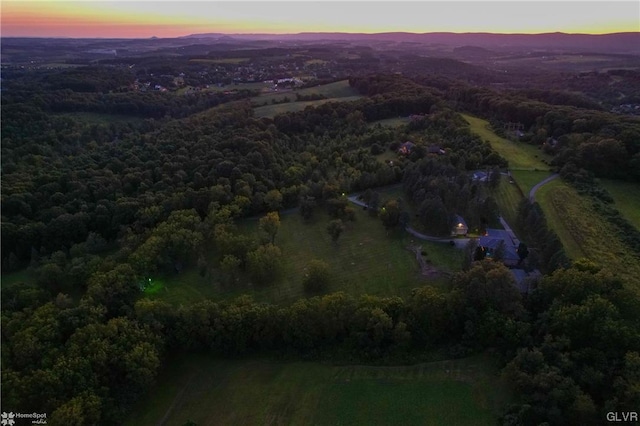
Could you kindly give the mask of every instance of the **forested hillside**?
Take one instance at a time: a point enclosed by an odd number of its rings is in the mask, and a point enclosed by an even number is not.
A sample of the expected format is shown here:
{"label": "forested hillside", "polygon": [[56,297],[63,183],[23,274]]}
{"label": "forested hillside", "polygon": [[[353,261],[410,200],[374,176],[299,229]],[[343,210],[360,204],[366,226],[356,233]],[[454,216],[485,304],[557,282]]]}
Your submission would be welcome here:
{"label": "forested hillside", "polygon": [[[510,162],[472,132],[460,112],[490,119],[494,131],[512,139],[510,123],[520,123],[521,134],[513,143],[530,145],[553,156],[548,166],[598,201],[622,235],[631,256],[640,257],[638,232],[612,205],[613,199],[589,183],[600,177],[640,182],[640,121],[600,110],[587,98],[525,89],[508,93],[451,79],[354,72],[348,83],[364,97],[348,102],[329,102],[269,118],[256,118],[251,98],[258,92],[247,89],[190,93],[135,90],[135,72],[102,64],[63,71],[12,71],[2,98],[2,354],[3,410],[47,412],[50,424],[121,424],[138,401],[152,389],[159,373],[175,355],[204,352],[221,357],[256,356],[353,364],[394,365],[491,353],[502,367],[502,375],[515,392],[513,403],[498,414],[502,424],[599,424],[607,411],[635,411],[640,404],[640,300],[629,282],[595,259],[570,261],[537,203],[521,202],[514,225],[537,256],[537,263],[526,263],[544,274],[527,280],[531,292],[519,293],[512,273],[497,259],[474,260],[469,244],[460,267],[433,280],[417,272],[411,297],[359,295],[325,291],[335,271],[325,262],[312,258],[303,284],[307,296],[292,303],[260,303],[247,296],[193,301],[178,306],[150,296],[149,287],[157,277],[179,277],[191,270],[233,290],[278,285],[284,257],[278,238],[281,216],[299,213],[310,227],[320,226],[339,254],[342,234],[352,233],[356,215],[348,194],[367,195],[364,209],[389,236],[402,235],[409,224],[430,235],[449,239],[460,214],[479,235],[500,224],[500,180],[509,178]],[[401,195],[381,205],[379,191],[392,185]],[[258,220],[258,233],[245,232],[242,224]],[[410,245],[406,257],[423,259],[420,249]],[[400,118],[407,124],[383,126],[383,120]],[[359,243],[383,246],[391,241],[378,239]],[[9,272],[16,272],[22,278],[4,282]],[[473,178],[476,171],[486,172],[486,180]],[[320,211],[326,223],[313,221]]]}

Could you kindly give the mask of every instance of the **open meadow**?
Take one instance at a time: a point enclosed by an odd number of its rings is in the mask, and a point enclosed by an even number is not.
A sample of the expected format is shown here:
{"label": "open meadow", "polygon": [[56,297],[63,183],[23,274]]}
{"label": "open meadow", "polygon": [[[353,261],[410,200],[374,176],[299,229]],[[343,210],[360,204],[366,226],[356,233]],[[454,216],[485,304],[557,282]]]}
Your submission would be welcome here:
{"label": "open meadow", "polygon": [[273,425],[471,425],[496,425],[500,409],[510,399],[492,360],[484,356],[395,367],[351,366],[333,366],[310,362],[280,362],[263,359],[223,360],[201,355],[191,355],[175,360],[161,375],[152,393],[135,408],[124,425],[183,425],[189,420],[200,426],[268,424]]}
{"label": "open meadow", "polygon": [[509,161],[509,169],[514,170],[522,169],[529,170],[550,170],[549,166],[545,161],[550,161],[551,157],[532,145],[508,140],[497,135],[490,129],[488,121],[472,116],[465,114],[461,114],[464,119],[469,123],[471,131],[490,143],[492,148],[502,156]]}
{"label": "open meadow", "polygon": [[537,192],[536,201],[540,203],[550,227],[558,234],[569,257],[573,259],[585,257],[623,277],[640,292],[640,283],[638,279],[640,275],[640,258],[632,253],[617,235],[614,227],[595,211],[588,197],[579,195],[576,190],[566,183],[558,179],[545,185]]}
{"label": "open meadow", "polygon": [[[236,297],[242,294],[251,294],[256,300],[273,303],[289,303],[306,296],[301,285],[311,259],[323,260],[330,265],[332,278],[327,292],[343,291],[353,295],[367,294],[383,296],[408,296],[412,289],[424,285],[444,286],[450,273],[457,271],[462,263],[462,252],[446,244],[414,240],[406,233],[398,230],[387,233],[379,219],[373,218],[359,208],[356,211],[356,222],[346,222],[346,228],[337,243],[333,243],[325,228],[330,220],[326,213],[318,212],[308,223],[296,212],[281,216],[281,225],[275,240],[276,245],[281,249],[284,259],[284,272],[279,282],[266,286],[254,286],[243,283],[231,288],[222,286],[218,272],[211,276],[201,276],[194,266],[181,273],[152,279],[162,283],[151,292],[147,292],[148,297],[161,299],[176,304],[187,303],[209,298],[215,299]],[[413,244],[421,244],[429,263],[440,271],[437,277],[422,277],[415,254],[407,248]],[[259,238],[258,219],[240,221],[239,226],[241,231]],[[247,277],[241,277],[239,282],[244,283],[249,281]],[[209,253],[207,259],[212,262],[213,254]]]}
{"label": "open meadow", "polygon": [[640,184],[636,183],[613,180],[601,180],[600,182],[609,193],[614,200],[615,206],[618,210],[636,229],[640,230]]}
{"label": "open meadow", "polygon": [[[296,90],[289,90],[281,92],[272,92],[263,94],[250,99],[254,108],[254,115],[257,117],[268,117],[272,118],[276,115],[288,112],[302,111],[309,106],[315,106],[329,102],[358,100],[362,97],[356,90],[350,86],[348,80],[343,80],[332,83]],[[321,96],[323,99],[305,101],[296,101],[296,95],[305,96]],[[284,103],[285,98],[290,100]]]}

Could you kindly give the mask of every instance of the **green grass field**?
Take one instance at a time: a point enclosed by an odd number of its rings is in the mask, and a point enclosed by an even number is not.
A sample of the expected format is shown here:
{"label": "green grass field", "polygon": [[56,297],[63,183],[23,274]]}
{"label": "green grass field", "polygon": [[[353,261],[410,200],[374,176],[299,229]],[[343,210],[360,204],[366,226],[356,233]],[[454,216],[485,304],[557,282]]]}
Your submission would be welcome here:
{"label": "green grass field", "polygon": [[[323,104],[327,102],[346,101],[353,101],[361,98],[357,91],[349,85],[348,80],[343,80],[336,82],[327,84],[298,90],[282,92],[272,92],[260,95],[251,99],[252,105],[255,105],[254,114],[257,117],[273,117],[279,114],[290,112],[302,111],[309,106],[315,106]],[[314,101],[296,101],[296,94],[303,95],[321,95],[327,98]],[[272,101],[281,102],[286,98],[290,99],[290,102],[272,105]]]}
{"label": "green grass field", "polygon": [[399,127],[405,125],[411,121],[408,117],[397,117],[393,118],[385,119],[374,121],[368,124],[369,127],[374,127],[378,125],[385,127],[393,127],[391,128]]}
{"label": "green grass field", "polygon": [[123,424],[132,426],[155,425],[181,425],[190,420],[201,426],[222,425],[438,425],[496,425],[500,411],[510,399],[493,361],[487,357],[476,357],[396,367],[348,366],[332,366],[309,362],[295,362],[285,363],[264,359],[222,360],[202,355],[190,355],[169,363],[169,368],[163,372],[151,393],[135,407],[132,414]]}
{"label": "green grass field", "polygon": [[631,182],[627,182],[615,180],[601,180],[601,183],[613,198],[617,209],[630,223],[640,230],[640,184]]}
{"label": "green grass field", "polygon": [[507,176],[502,176],[500,184],[492,194],[495,198],[501,215],[512,227],[515,225],[518,205],[522,198],[522,194],[515,184],[511,184]]}
{"label": "green grass field", "polygon": [[[291,102],[273,105],[262,106],[254,108],[254,116],[258,118],[267,117],[272,118],[279,114],[301,111],[308,107],[312,107],[324,104],[330,102],[337,102],[354,101],[360,99],[362,96],[349,96],[351,97],[332,98],[313,101],[309,101]],[[290,99],[295,99],[295,95],[292,91],[288,93]]]}
{"label": "green grass field", "polygon": [[528,197],[530,191],[535,185],[551,175],[551,172],[547,171],[518,170],[512,170],[511,173],[515,181],[522,191],[524,196]]}
{"label": "green grass field", "polygon": [[593,209],[591,202],[588,198],[580,196],[576,190],[561,180],[557,179],[543,186],[536,194],[536,199],[540,204],[545,214],[549,225],[559,236],[569,256],[573,259],[585,257],[606,268],[626,279],[640,293],[640,259],[634,257],[626,246],[617,236],[615,229]]}
{"label": "green grass field", "polygon": [[461,114],[464,119],[470,124],[471,131],[490,143],[493,149],[509,161],[509,169],[544,170],[550,170],[549,165],[544,163],[543,160],[548,161],[552,158],[534,146],[519,142],[513,142],[498,136],[489,128],[489,123],[485,120],[465,114]]}
{"label": "green grass field", "polygon": [[[281,216],[281,225],[275,243],[281,248],[285,261],[283,278],[278,282],[266,287],[254,287],[244,284],[231,289],[222,287],[216,275],[208,277],[199,275],[195,267],[190,268],[180,274],[152,279],[162,281],[163,287],[151,293],[147,292],[146,297],[161,299],[177,305],[205,299],[233,298],[243,294],[251,294],[256,300],[274,303],[289,303],[306,296],[301,285],[309,263],[312,259],[322,259],[330,265],[332,273],[332,281],[327,292],[343,291],[353,295],[369,294],[384,296],[398,295],[407,297],[412,289],[424,285],[445,286],[448,273],[457,271],[461,264],[462,252],[446,244],[421,241],[417,242],[423,247],[431,264],[443,272],[439,278],[426,278],[421,275],[415,255],[405,248],[413,242],[409,235],[400,231],[387,233],[379,220],[356,208],[356,222],[347,222],[346,229],[335,245],[325,230],[330,218],[323,212],[317,212],[311,223],[306,223],[297,212]],[[241,231],[258,236],[258,220],[245,220],[239,224]],[[239,282],[248,283],[248,277],[242,277]]]}

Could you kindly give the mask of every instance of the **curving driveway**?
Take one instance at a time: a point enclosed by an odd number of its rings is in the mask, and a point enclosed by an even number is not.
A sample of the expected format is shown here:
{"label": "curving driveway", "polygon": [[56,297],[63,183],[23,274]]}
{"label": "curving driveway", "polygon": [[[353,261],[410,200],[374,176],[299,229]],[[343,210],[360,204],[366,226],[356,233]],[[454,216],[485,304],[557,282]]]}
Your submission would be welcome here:
{"label": "curving driveway", "polygon": [[559,177],[559,174],[555,173],[550,176],[546,178],[532,187],[529,193],[529,201],[533,203],[534,201],[535,203],[535,194],[540,187],[555,179]]}

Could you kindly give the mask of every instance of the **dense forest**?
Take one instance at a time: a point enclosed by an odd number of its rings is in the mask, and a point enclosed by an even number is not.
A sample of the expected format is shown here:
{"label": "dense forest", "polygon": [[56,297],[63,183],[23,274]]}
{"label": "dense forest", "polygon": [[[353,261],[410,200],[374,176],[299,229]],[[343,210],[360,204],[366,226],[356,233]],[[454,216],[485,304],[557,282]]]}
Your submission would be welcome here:
{"label": "dense forest", "polygon": [[[448,235],[457,214],[464,215],[470,227],[482,229],[497,222],[498,212],[492,189],[509,163],[469,130],[459,111],[489,119],[498,134],[507,122],[523,124],[522,143],[539,146],[553,155],[552,167],[577,186],[598,176],[640,182],[640,125],[638,119],[602,111],[588,98],[534,90],[498,91],[459,79],[356,73],[348,81],[363,97],[351,102],[331,102],[269,118],[254,117],[251,89],[189,94],[133,91],[136,74],[108,64],[63,71],[11,71],[2,95],[2,273],[29,268],[35,280],[2,286],[2,361],[3,403],[15,411],[48,411],[50,424],[119,424],[139,398],[148,391],[171,355],[204,352],[224,357],[265,354],[296,359],[379,364],[423,362],[425,351],[437,349],[454,358],[490,350],[502,362],[503,374],[519,397],[502,415],[502,424],[599,424],[607,411],[635,411],[640,405],[640,299],[605,266],[582,259],[571,263],[537,203],[521,203],[516,226],[529,232],[522,237],[539,251],[538,267],[545,275],[534,283],[534,292],[521,296],[507,267],[490,260],[471,262],[450,278],[450,291],[428,286],[416,288],[410,298],[322,294],[285,305],[258,303],[246,295],[233,300],[208,300],[178,307],[144,297],[140,290],[150,273],[178,274],[187,267],[207,268],[201,254],[204,247],[216,252],[216,268],[229,275],[242,271],[259,285],[268,286],[278,274],[277,212],[298,207],[305,218],[322,209],[340,223],[354,218],[344,193],[373,193],[378,187],[399,183],[418,216],[410,218],[432,235]],[[257,239],[238,231],[238,220],[257,216],[267,238]],[[396,150],[408,140],[417,148],[393,161],[380,161],[379,155]],[[638,254],[638,233],[618,216],[619,229],[627,229],[629,249]],[[379,120],[420,115],[399,128],[375,125]],[[92,122],[77,114],[127,115],[130,119]],[[491,178],[486,184],[471,179],[473,170],[486,170]],[[432,154],[431,145],[443,150],[447,155]],[[399,216],[384,225],[398,226]]]}

